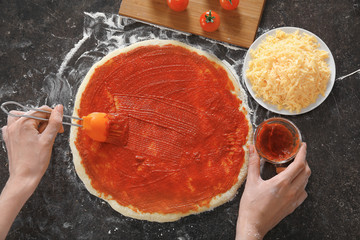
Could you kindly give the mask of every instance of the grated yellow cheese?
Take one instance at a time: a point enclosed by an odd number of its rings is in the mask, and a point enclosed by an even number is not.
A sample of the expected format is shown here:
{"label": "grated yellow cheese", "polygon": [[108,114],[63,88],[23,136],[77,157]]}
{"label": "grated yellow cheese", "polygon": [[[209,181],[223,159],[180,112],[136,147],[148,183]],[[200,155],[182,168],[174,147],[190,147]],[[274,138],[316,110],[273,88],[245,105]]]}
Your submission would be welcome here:
{"label": "grated yellow cheese", "polygon": [[252,60],[249,63],[249,68],[246,72],[246,76],[251,82],[253,91],[255,92],[256,96],[262,98],[264,101],[277,106],[279,110],[284,109],[294,112],[299,112],[304,108],[315,102],[319,95],[324,95],[330,76],[330,70],[328,65],[325,60],[329,57],[326,51],[318,49],[319,45],[315,37],[304,33],[300,35],[299,31],[289,34],[282,31],[278,30],[274,36],[267,36],[265,40],[254,50],[250,50]]}

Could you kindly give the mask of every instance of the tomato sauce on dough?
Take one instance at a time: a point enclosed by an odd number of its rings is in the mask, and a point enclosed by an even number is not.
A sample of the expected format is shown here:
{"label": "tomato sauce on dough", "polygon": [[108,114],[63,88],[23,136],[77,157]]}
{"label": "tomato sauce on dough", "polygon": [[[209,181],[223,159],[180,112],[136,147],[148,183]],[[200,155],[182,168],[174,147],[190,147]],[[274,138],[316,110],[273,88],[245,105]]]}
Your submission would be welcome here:
{"label": "tomato sauce on dough", "polygon": [[227,191],[237,182],[240,170],[244,163],[245,152],[242,147],[246,143],[249,130],[248,120],[240,110],[241,100],[232,92],[235,90],[226,70],[220,65],[197,53],[183,47],[169,44],[162,46],[151,45],[139,47],[116,56],[95,70],[82,94],[78,116],[85,116],[93,112],[120,113],[128,117],[128,141],[126,146],[121,146],[93,141],[80,128],[75,143],[82,159],[82,163],[91,182],[92,187],[100,193],[137,212],[156,213],[185,213],[196,210],[200,207],[209,205],[212,198]]}

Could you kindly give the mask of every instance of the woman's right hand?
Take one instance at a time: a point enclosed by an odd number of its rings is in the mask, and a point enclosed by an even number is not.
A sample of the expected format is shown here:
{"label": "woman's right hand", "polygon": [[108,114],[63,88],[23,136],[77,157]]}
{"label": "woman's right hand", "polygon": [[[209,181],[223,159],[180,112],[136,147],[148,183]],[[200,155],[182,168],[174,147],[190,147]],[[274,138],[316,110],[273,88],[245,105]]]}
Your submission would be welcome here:
{"label": "woman's right hand", "polygon": [[255,239],[262,239],[266,233],[280,222],[284,218],[295,210],[307,197],[307,193],[305,190],[311,171],[306,160],[306,144],[303,143],[294,161],[283,171],[269,180],[263,180],[260,175],[260,159],[253,145],[250,146],[250,152],[248,174],[244,192],[241,199],[236,233],[236,239],[240,240]]}

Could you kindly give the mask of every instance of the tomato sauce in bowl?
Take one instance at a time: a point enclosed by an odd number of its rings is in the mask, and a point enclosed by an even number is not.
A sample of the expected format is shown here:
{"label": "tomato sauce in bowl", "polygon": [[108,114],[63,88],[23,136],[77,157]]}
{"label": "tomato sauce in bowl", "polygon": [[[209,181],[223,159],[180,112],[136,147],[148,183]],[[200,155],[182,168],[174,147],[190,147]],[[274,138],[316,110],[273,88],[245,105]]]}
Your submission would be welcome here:
{"label": "tomato sauce in bowl", "polygon": [[256,149],[260,156],[265,160],[271,163],[276,164],[283,164],[288,162],[292,160],[295,156],[299,150],[302,141],[301,134],[298,128],[290,121],[286,119],[277,117],[268,119],[260,124],[256,130],[254,140]]}

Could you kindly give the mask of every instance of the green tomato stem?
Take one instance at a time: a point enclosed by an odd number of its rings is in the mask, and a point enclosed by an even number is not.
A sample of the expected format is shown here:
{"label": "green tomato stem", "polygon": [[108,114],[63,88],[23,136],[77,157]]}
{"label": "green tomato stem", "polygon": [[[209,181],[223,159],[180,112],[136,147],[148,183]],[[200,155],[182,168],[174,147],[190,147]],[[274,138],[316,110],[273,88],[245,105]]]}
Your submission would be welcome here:
{"label": "green tomato stem", "polygon": [[212,16],[211,11],[212,10],[209,10],[209,14],[208,15],[206,14],[205,13],[206,23],[213,23],[215,18],[215,16]]}

